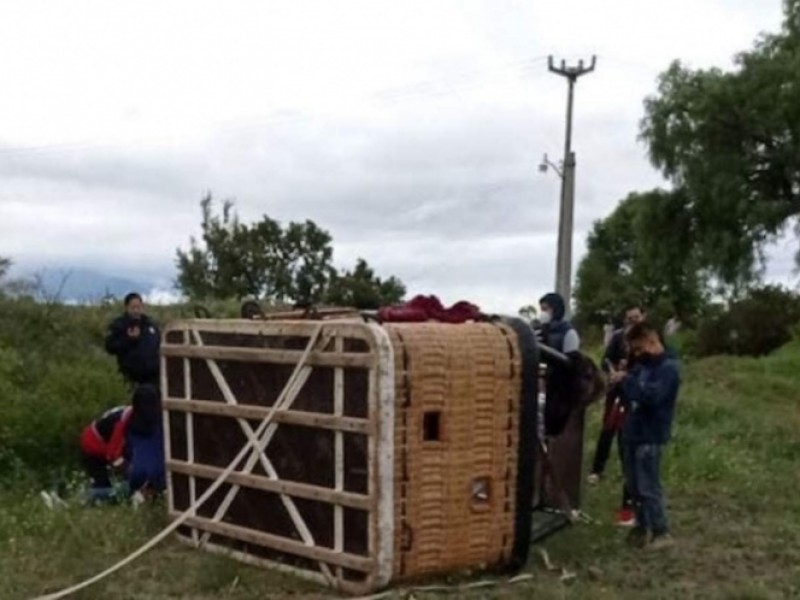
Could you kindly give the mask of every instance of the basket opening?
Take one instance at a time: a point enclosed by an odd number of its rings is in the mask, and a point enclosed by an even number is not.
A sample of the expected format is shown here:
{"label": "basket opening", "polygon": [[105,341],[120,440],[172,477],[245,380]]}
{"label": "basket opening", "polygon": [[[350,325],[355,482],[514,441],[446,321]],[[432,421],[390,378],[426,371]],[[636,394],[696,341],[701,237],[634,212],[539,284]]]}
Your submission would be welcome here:
{"label": "basket opening", "polygon": [[472,480],[471,489],[471,500],[474,508],[489,504],[491,499],[491,483],[489,477],[479,477]]}
{"label": "basket opening", "polygon": [[423,415],[423,441],[441,441],[441,411],[426,411]]}

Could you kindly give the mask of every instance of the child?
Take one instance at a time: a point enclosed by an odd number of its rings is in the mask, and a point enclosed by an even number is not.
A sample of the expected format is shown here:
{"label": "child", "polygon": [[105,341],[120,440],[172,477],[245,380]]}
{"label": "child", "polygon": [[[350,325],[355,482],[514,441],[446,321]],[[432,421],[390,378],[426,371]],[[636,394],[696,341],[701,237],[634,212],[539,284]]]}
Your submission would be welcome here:
{"label": "child", "polygon": [[142,384],[135,389],[131,406],[120,406],[107,411],[83,430],[80,441],[83,464],[92,480],[88,496],[90,502],[118,500],[119,493],[112,487],[110,469],[116,469],[123,473],[127,462],[129,493],[135,493],[148,484],[158,491],[164,487],[164,460],[161,433],[160,399],[158,389],[151,384]]}

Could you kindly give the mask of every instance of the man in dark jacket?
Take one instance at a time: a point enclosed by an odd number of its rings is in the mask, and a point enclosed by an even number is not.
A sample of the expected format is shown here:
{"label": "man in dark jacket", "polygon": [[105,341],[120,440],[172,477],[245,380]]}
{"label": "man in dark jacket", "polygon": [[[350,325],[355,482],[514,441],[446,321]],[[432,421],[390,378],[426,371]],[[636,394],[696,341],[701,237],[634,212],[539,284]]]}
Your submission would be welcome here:
{"label": "man in dark jacket", "polygon": [[[566,306],[564,299],[557,293],[548,293],[539,300],[540,308],[539,321],[542,326],[537,335],[543,343],[568,357],[566,363],[543,353],[543,362],[547,363],[546,394],[547,401],[540,408],[540,423],[544,423],[544,431],[547,436],[558,436],[565,428],[572,412],[579,405],[581,396],[592,397],[583,393],[584,374],[588,383],[592,378],[591,370],[597,371],[593,364],[588,364],[585,358],[580,355],[580,340],[577,332],[570,322],[565,318]],[[591,385],[585,385],[586,390],[591,389]]]}
{"label": "man in dark jacket", "polygon": [[540,298],[540,311],[539,320],[542,325],[542,332],[544,339],[544,343],[558,351],[567,354],[578,351],[580,347],[580,340],[576,330],[569,321],[565,319],[566,307],[564,299],[557,293],[549,293]]}
{"label": "man in dark jacket", "polygon": [[622,433],[625,478],[626,485],[634,500],[637,525],[631,533],[632,542],[645,544],[652,549],[660,549],[672,545],[664,503],[660,472],[662,448],[669,440],[680,383],[679,363],[676,357],[664,347],[657,330],[645,321],[632,327],[625,336],[635,365],[629,372],[617,371],[612,373],[609,380],[613,383],[621,383],[622,400],[626,415]]}
{"label": "man in dark jacket", "polygon": [[[620,396],[620,384],[607,386],[601,432],[598,439],[591,471],[587,481],[592,485],[599,483],[606,466],[614,440],[616,437],[621,463],[622,457],[621,428],[624,418]],[[625,334],[635,325],[644,321],[646,316],[643,307],[637,303],[625,307],[623,327],[615,330],[605,350],[601,366],[607,376],[616,371],[623,371],[627,370],[628,352]],[[617,525],[627,527],[635,525],[635,517],[631,499],[627,489],[623,486],[622,505],[616,512],[615,521]]]}
{"label": "man in dark jacket", "polygon": [[111,323],[108,329],[105,344],[106,350],[117,358],[119,370],[128,381],[137,384],[146,383],[159,386],[159,365],[160,333],[155,322],[143,313],[144,306],[141,296],[137,293],[129,293],[124,300],[126,312]]}

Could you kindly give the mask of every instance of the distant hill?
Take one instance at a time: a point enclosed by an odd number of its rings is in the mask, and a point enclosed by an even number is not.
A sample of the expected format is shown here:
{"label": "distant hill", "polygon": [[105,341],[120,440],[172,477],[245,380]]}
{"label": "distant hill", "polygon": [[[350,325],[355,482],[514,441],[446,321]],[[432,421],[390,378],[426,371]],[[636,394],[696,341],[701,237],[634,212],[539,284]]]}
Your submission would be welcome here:
{"label": "distant hill", "polygon": [[36,272],[41,278],[41,282],[48,297],[58,295],[60,300],[66,302],[87,302],[100,300],[109,294],[120,299],[129,292],[136,291],[145,294],[154,288],[154,283],[107,275],[93,270],[79,268],[75,269],[58,268]]}

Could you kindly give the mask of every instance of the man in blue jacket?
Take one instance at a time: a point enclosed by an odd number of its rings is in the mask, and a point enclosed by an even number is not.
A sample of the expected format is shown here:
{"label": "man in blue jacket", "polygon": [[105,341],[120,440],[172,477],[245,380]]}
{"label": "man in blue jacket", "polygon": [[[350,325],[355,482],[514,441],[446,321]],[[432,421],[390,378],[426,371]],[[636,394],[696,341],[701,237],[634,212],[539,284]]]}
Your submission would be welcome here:
{"label": "man in blue jacket", "polygon": [[621,383],[621,396],[626,415],[622,433],[625,479],[627,487],[634,499],[637,525],[631,533],[631,540],[655,550],[671,546],[673,542],[669,533],[660,474],[662,448],[670,439],[676,401],[680,385],[679,363],[676,357],[664,347],[657,330],[645,321],[632,327],[626,336],[630,351],[636,365],[630,372],[613,372],[611,378],[612,383]]}
{"label": "man in blue jacket", "polygon": [[160,333],[155,322],[144,313],[142,297],[137,293],[133,292],[124,297],[125,313],[110,324],[106,337],[106,350],[117,358],[118,367],[123,376],[131,383],[159,385],[159,365]]}

